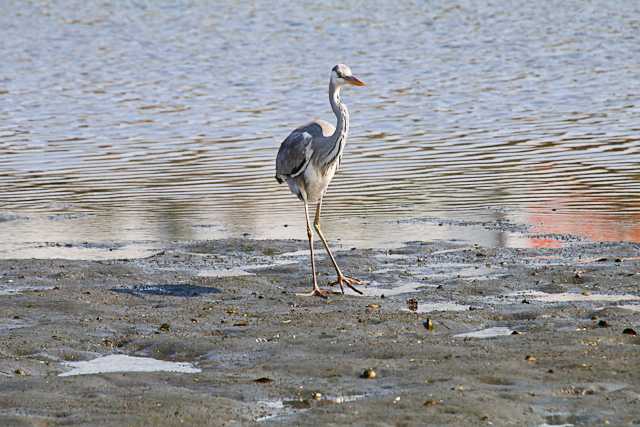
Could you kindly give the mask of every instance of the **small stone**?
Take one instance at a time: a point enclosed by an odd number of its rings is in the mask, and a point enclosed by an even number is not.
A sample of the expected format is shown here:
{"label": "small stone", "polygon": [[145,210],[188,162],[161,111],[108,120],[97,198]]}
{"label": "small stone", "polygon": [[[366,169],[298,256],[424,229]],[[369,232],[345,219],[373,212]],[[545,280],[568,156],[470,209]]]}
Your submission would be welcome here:
{"label": "small stone", "polygon": [[604,328],[609,327],[609,325],[607,321],[605,320],[600,320],[597,322],[597,326],[600,328]]}
{"label": "small stone", "polygon": [[511,332],[511,335],[520,335],[521,333],[521,332],[514,330]]}
{"label": "small stone", "polygon": [[622,332],[623,334],[635,336],[637,335],[637,333],[634,329],[630,328],[625,328]]}
{"label": "small stone", "polygon": [[361,375],[361,378],[368,379],[375,379],[377,376],[377,374],[375,370],[371,368],[366,368]]}
{"label": "small stone", "polygon": [[423,406],[435,406],[443,403],[443,401],[442,400],[428,399],[423,404]]}
{"label": "small stone", "polygon": [[378,310],[382,307],[380,306],[382,305],[373,303],[368,305],[367,304],[367,308],[371,310]]}
{"label": "small stone", "polygon": [[323,394],[319,392],[315,392],[312,394],[312,398],[315,400],[321,400],[323,395],[321,395]]}
{"label": "small stone", "polygon": [[171,329],[169,324],[167,323],[162,323],[159,328],[160,331],[167,332]]}
{"label": "small stone", "polygon": [[530,304],[530,301],[525,298],[526,299],[524,299],[520,302],[523,304]]}
{"label": "small stone", "polygon": [[14,374],[18,375],[19,376],[24,376],[28,375],[26,371],[20,368],[18,368],[14,370]]}
{"label": "small stone", "polygon": [[537,358],[535,356],[531,355],[527,355],[525,358],[526,361],[530,363],[535,363],[537,362]]}
{"label": "small stone", "polygon": [[198,323],[198,320],[196,318],[192,318],[191,321],[191,323],[196,324],[194,323]]}
{"label": "small stone", "polygon": [[261,377],[256,379],[253,381],[257,383],[264,384],[271,383],[273,380],[271,378],[265,377]]}

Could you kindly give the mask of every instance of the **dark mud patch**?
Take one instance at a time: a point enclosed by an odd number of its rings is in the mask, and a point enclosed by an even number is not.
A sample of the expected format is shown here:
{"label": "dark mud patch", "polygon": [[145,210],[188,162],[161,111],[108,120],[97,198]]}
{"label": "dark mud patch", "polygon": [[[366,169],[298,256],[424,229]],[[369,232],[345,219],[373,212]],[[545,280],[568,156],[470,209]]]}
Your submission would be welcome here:
{"label": "dark mud patch", "polygon": [[188,284],[168,284],[164,285],[161,284],[157,285],[139,285],[127,288],[112,288],[113,292],[128,294],[142,297],[146,295],[181,297],[198,297],[203,295],[219,293],[221,292],[218,288],[200,286]]}

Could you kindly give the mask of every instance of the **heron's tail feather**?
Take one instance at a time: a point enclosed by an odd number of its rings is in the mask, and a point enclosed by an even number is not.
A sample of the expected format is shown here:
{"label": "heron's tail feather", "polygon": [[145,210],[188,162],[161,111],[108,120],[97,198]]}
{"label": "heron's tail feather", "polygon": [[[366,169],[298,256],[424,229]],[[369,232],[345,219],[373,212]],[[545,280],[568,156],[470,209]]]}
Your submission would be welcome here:
{"label": "heron's tail feather", "polygon": [[279,175],[275,175],[275,177],[276,181],[280,184],[284,183],[284,179]]}

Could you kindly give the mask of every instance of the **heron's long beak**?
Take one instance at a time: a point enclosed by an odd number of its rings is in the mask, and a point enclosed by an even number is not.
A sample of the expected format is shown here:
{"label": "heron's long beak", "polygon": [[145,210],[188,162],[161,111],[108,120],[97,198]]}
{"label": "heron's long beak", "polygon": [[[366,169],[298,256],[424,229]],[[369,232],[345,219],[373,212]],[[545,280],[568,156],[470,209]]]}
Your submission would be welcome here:
{"label": "heron's long beak", "polygon": [[345,80],[349,83],[355,86],[365,86],[365,83],[356,77],[354,76],[345,76],[344,79]]}

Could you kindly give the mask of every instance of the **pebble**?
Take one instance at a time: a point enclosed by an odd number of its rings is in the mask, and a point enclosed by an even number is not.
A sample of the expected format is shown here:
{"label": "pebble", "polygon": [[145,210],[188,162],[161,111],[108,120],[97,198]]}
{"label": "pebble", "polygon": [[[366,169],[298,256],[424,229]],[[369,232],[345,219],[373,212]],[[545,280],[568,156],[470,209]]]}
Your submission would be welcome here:
{"label": "pebble", "polygon": [[377,374],[375,370],[371,368],[366,368],[361,375],[361,378],[368,379],[375,379],[377,376]]}

